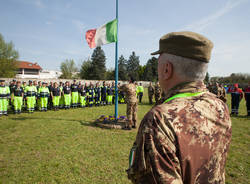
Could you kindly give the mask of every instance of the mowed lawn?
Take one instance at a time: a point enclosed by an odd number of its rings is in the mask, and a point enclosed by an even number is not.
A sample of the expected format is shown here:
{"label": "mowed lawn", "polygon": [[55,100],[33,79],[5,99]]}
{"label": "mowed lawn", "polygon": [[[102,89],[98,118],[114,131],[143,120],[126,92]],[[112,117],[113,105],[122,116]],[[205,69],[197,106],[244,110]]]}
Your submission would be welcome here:
{"label": "mowed lawn", "polygon": [[[31,114],[24,113],[20,115],[15,115],[11,114],[7,117],[0,117],[0,184],[15,183],[42,183],[50,184],[57,183],[67,184],[82,183],[99,184],[110,183],[129,183],[125,170],[128,168],[128,155],[136,135],[136,130],[131,131],[103,129],[95,126],[93,121],[101,115],[112,115],[114,111],[114,106],[107,106],[103,107],[96,107],[81,109],[62,110],[58,111],[38,112]],[[250,158],[250,143],[250,118],[246,118],[245,101],[241,101],[240,116],[232,118],[233,128],[233,135],[227,162],[226,173],[226,182],[231,184],[245,184],[250,183]],[[143,99],[145,104],[139,105],[138,118],[140,121],[151,106],[146,103],[148,102],[146,94]],[[126,111],[126,105],[119,105],[119,115],[125,115]]]}

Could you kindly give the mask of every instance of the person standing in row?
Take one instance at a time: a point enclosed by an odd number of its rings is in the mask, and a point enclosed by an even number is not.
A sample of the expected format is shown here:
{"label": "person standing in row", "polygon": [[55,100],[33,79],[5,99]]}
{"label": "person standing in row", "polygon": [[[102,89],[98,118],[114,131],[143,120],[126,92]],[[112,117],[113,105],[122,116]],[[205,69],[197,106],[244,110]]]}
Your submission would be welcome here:
{"label": "person standing in row", "polygon": [[68,80],[63,88],[63,92],[64,102],[64,108],[66,109],[70,109],[71,101],[71,86],[70,88],[69,83]]}
{"label": "person standing in row", "polygon": [[243,97],[243,93],[241,89],[239,88],[237,83],[235,83],[233,88],[228,91],[231,93],[231,115],[238,115],[238,111],[240,102]]}
{"label": "person standing in row", "polygon": [[[46,112],[47,110],[48,102],[48,98],[50,98],[50,92],[48,86],[47,88],[47,83],[44,82],[43,81],[42,86],[40,89],[39,87],[38,96],[40,100],[40,106],[41,104],[40,108],[42,108],[39,110],[44,111]],[[52,87],[49,88],[52,89]]]}
{"label": "person standing in row", "polygon": [[60,83],[59,87],[61,92],[61,96],[59,102],[59,108],[62,109],[64,108],[64,101],[63,90],[64,86],[63,82],[60,82]]}
{"label": "person standing in row", "polygon": [[109,83],[108,82],[107,89],[107,104],[109,105],[113,104],[112,103],[113,92],[111,87]]}
{"label": "person standing in row", "polygon": [[[17,85],[16,81],[14,78],[9,86],[10,92],[10,94],[12,94]],[[14,98],[11,97],[10,100],[10,104],[13,109],[14,109]]]}
{"label": "person standing in row", "polygon": [[154,88],[152,84],[152,82],[150,82],[148,89],[148,93],[149,103],[152,104],[153,104],[153,97],[155,92]]}
{"label": "person standing in row", "polygon": [[81,97],[80,92],[80,91],[83,86],[79,80],[78,87],[78,102],[77,106],[80,107],[81,107],[81,102],[80,95]]}
{"label": "person standing in row", "polygon": [[30,79],[29,84],[29,85],[25,87],[26,100],[27,106],[27,110],[29,113],[33,113],[35,109],[37,94],[37,90],[36,86],[34,86],[32,81]]}
{"label": "person standing in row", "polygon": [[59,87],[57,81],[56,83],[55,81],[54,86],[55,87],[51,88],[51,92],[50,93],[52,94],[50,94],[52,98],[53,106],[53,107],[55,111],[59,110],[59,104],[61,96],[61,88]]}
{"label": "person standing in row", "polygon": [[95,105],[98,106],[100,105],[101,101],[101,87],[100,89],[99,84],[97,81],[95,88],[94,87],[95,99]]}
{"label": "person standing in row", "polygon": [[9,104],[8,100],[10,97],[10,91],[9,87],[5,85],[5,80],[0,80],[0,116],[4,115],[7,116],[8,116],[7,112],[8,108],[8,102]]}
{"label": "person standing in row", "polygon": [[144,91],[144,86],[143,88],[142,83],[139,83],[138,90],[139,103],[142,103],[142,99]]}
{"label": "person standing in row", "polygon": [[249,82],[247,87],[245,88],[244,92],[246,103],[247,112],[247,116],[250,116],[250,82]]}
{"label": "person standing in row", "polygon": [[76,80],[74,80],[72,85],[71,86],[72,101],[72,105],[71,103],[72,108],[76,108],[78,103],[78,85],[76,84]]}
{"label": "person standing in row", "polygon": [[[36,107],[38,111],[39,109],[41,112],[41,100],[42,99],[38,98],[37,99],[36,105],[37,103]],[[40,80],[38,83],[38,86],[36,86],[37,90],[38,92],[41,87],[42,89],[42,83]]]}
{"label": "person standing in row", "polygon": [[19,81],[17,81],[17,85],[16,86],[12,91],[12,96],[14,100],[13,101],[14,109],[14,113],[16,114],[20,114],[22,110],[23,101],[24,95],[24,91],[22,87],[21,86],[21,82]]}
{"label": "person standing in row", "polygon": [[107,88],[106,83],[107,82],[103,81],[103,84],[101,88],[101,103],[102,105],[106,105],[107,103]]}
{"label": "person standing in row", "polygon": [[87,97],[87,90],[86,92],[87,88],[86,84],[85,82],[85,86],[83,85],[79,88],[79,92],[80,106],[81,107],[83,108],[86,107]]}
{"label": "person standing in row", "polygon": [[91,81],[87,91],[87,98],[88,106],[91,107],[93,106],[94,102],[95,93],[93,83],[92,85]]}

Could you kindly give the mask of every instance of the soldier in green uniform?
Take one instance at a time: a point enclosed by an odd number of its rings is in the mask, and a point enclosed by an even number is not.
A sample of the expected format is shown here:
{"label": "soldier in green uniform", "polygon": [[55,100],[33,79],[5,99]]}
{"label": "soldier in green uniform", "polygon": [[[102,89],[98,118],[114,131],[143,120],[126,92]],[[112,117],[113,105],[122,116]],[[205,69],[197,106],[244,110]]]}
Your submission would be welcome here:
{"label": "soldier in green uniform", "polygon": [[162,92],[159,82],[156,82],[154,89],[155,89],[155,98],[156,104],[159,104],[160,102]]}
{"label": "soldier in green uniform", "polygon": [[24,91],[22,87],[21,86],[21,82],[19,81],[17,81],[17,85],[16,86],[12,91],[12,96],[14,100],[13,101],[14,109],[14,113],[16,114],[20,114],[22,110],[23,99],[24,95]]}
{"label": "soldier in green uniform", "polygon": [[160,85],[166,95],[167,100],[163,103],[152,108],[144,117],[139,127],[136,139],[130,153],[128,177],[133,183],[140,184],[223,184],[225,183],[225,170],[226,158],[231,138],[231,123],[229,111],[227,105],[207,90],[203,82],[206,75],[208,64],[210,58],[213,45],[211,41],[199,34],[191,32],[175,32],[164,35],[160,40],[160,50],[151,54],[160,54],[158,61],[158,76]]}
{"label": "soldier in green uniform", "polygon": [[153,86],[151,81],[148,88],[148,93],[149,103],[152,104],[153,104],[153,98],[155,91],[154,87]]}
{"label": "soldier in green uniform", "polygon": [[137,116],[138,104],[136,94],[136,84],[135,86],[133,77],[131,77],[129,83],[130,84],[125,84],[121,86],[120,90],[122,90],[125,94],[125,100],[127,104],[127,109],[126,113],[127,117],[127,121],[126,124],[125,129],[130,130],[137,127]]}
{"label": "soldier in green uniform", "polygon": [[10,97],[10,91],[9,87],[5,85],[5,80],[0,80],[0,116],[4,115],[7,116],[8,116],[8,112],[7,114],[8,108],[8,104],[9,104],[8,100]]}
{"label": "soldier in green uniform", "polygon": [[24,89],[26,94],[27,110],[29,113],[33,113],[35,109],[37,94],[37,90],[36,85],[35,87],[30,79],[29,84],[29,85],[24,88],[26,89]]}

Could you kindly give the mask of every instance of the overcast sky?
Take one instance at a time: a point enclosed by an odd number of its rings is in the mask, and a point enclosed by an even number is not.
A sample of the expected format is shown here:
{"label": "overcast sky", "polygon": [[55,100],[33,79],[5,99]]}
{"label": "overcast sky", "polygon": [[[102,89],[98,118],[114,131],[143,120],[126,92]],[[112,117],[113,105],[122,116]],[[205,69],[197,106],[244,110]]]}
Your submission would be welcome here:
{"label": "overcast sky", "polygon": [[[209,72],[211,76],[224,76],[239,72],[244,73],[250,73],[250,0],[144,0],[119,0],[119,55],[123,54],[127,59],[133,50],[140,58],[140,64],[144,65],[151,56],[150,53],[158,49],[158,42],[160,37],[169,32],[186,30],[201,33],[213,41],[214,47],[209,68]],[[85,32],[89,29],[96,28],[115,18],[115,0],[0,0],[0,32],[4,37],[6,41],[13,41],[15,47],[19,52],[21,60],[36,62],[44,69],[54,69],[59,70],[61,62],[67,59],[74,59],[78,66],[84,60],[91,56],[93,50],[88,47],[85,38]],[[111,43],[103,46],[107,59],[106,68],[114,68],[115,58],[115,44]]]}

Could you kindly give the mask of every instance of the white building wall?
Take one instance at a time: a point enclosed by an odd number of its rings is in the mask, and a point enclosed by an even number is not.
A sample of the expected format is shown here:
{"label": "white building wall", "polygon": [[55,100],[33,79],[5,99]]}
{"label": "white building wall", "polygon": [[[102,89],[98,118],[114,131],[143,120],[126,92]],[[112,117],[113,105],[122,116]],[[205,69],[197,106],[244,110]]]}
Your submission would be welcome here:
{"label": "white building wall", "polygon": [[17,73],[16,78],[25,79],[58,79],[62,73],[59,71],[48,70],[44,70],[40,72],[39,71],[39,75],[29,75],[22,73],[24,74],[18,74]]}

